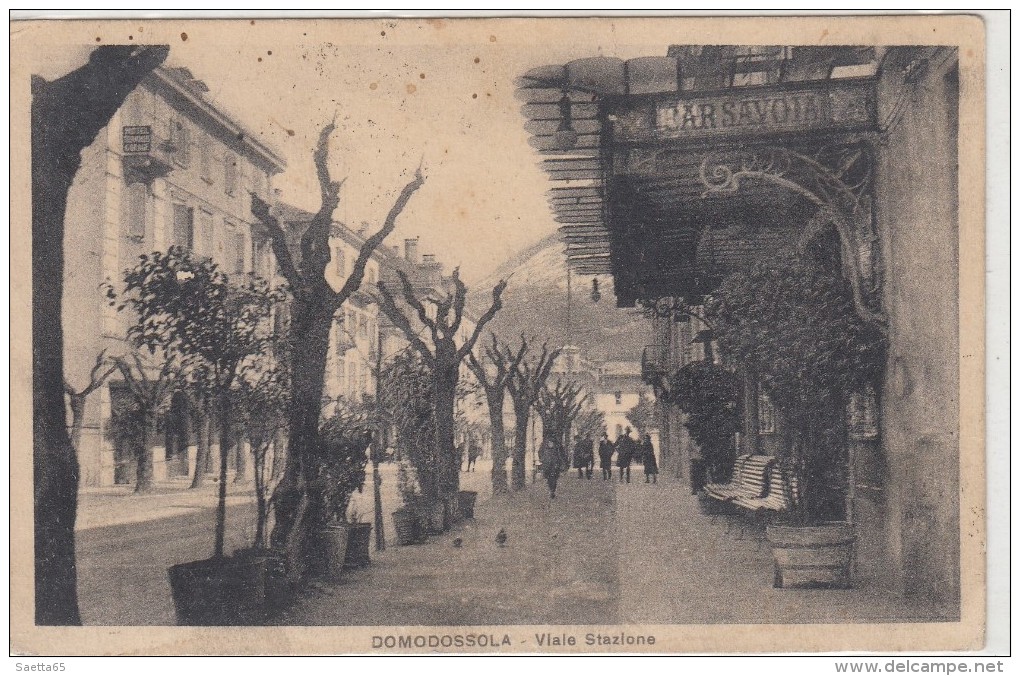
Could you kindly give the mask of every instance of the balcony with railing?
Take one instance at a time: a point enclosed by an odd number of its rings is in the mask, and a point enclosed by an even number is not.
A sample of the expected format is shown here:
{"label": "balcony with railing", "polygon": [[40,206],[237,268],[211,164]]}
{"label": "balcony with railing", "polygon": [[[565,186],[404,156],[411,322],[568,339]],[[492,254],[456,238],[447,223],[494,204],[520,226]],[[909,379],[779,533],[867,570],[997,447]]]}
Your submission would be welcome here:
{"label": "balcony with railing", "polygon": [[641,375],[644,382],[650,384],[654,384],[667,373],[667,346],[658,344],[646,345],[642,353],[641,366]]}
{"label": "balcony with railing", "polygon": [[165,176],[173,170],[173,154],[182,150],[173,140],[159,137],[149,125],[127,125],[122,128],[122,159],[125,181],[129,183],[141,183],[150,184],[153,180]]}

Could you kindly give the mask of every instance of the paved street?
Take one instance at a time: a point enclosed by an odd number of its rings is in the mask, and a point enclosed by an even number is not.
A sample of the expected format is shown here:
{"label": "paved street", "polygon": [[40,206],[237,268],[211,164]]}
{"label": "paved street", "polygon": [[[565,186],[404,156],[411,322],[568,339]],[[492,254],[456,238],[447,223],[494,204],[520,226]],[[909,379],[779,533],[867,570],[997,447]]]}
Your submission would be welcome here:
{"label": "paved street", "polygon": [[[750,536],[742,538],[721,519],[713,520],[699,513],[695,498],[664,474],[657,485],[645,484],[639,468],[630,483],[579,480],[574,472],[562,476],[556,500],[551,502],[541,478],[518,495],[491,497],[488,465],[479,464],[477,472],[461,474],[463,488],[480,491],[475,519],[425,543],[408,547],[395,547],[390,512],[397,507],[395,465],[383,465],[383,490],[388,546],[384,552],[372,552],[372,566],[349,574],[341,584],[314,582],[276,623],[300,625],[640,624],[848,622],[925,619],[924,609],[907,607],[888,592],[867,587],[855,590],[773,590],[771,555],[767,546]],[[81,606],[85,624],[126,625],[173,624],[173,611],[166,571],[171,564],[210,556],[212,550],[214,485],[196,492],[172,484],[149,496],[136,496],[120,489],[84,496],[78,544]],[[250,489],[231,487],[227,550],[247,545],[253,531]],[[371,490],[356,496],[364,514],[371,514]],[[494,537],[501,527],[509,534],[505,548],[497,547]]]}

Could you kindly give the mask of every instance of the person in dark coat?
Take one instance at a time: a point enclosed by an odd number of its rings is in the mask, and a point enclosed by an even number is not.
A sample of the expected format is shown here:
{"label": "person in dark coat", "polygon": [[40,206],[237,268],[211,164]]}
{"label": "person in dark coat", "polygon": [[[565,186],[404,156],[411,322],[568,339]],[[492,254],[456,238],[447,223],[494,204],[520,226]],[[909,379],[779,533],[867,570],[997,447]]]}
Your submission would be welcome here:
{"label": "person in dark coat", "polygon": [[587,463],[585,470],[586,477],[589,481],[592,478],[595,460],[595,455],[594,442],[590,435],[586,435],[583,439],[585,446],[585,452]]}
{"label": "person in dark coat", "polygon": [[481,450],[480,445],[477,440],[470,436],[467,437],[467,454],[468,460],[467,471],[471,472],[475,471],[475,465]]}
{"label": "person in dark coat", "polygon": [[604,480],[612,480],[612,457],[614,453],[613,443],[609,440],[607,432],[603,431],[599,444],[598,455],[599,453],[600,466]]}
{"label": "person in dark coat", "polygon": [[620,471],[620,483],[625,481],[630,484],[630,466],[635,454],[636,446],[634,439],[630,437],[631,428],[627,427],[623,435],[617,439],[616,443],[617,459],[617,466]]}
{"label": "person in dark coat", "polygon": [[575,435],[575,444],[573,458],[573,467],[577,469],[579,478],[584,479],[586,471],[589,479],[591,478],[591,470],[593,463],[593,452],[591,440],[583,438],[579,435]]}
{"label": "person in dark coat", "polygon": [[551,499],[555,499],[556,490],[560,473],[564,469],[560,452],[555,443],[550,439],[546,439],[543,443],[539,453],[539,458],[542,465],[542,471],[546,479],[549,489]]}
{"label": "person in dark coat", "polygon": [[651,479],[651,483],[657,483],[658,466],[653,445],[649,434],[645,434],[640,445],[640,451],[645,473],[646,483]]}

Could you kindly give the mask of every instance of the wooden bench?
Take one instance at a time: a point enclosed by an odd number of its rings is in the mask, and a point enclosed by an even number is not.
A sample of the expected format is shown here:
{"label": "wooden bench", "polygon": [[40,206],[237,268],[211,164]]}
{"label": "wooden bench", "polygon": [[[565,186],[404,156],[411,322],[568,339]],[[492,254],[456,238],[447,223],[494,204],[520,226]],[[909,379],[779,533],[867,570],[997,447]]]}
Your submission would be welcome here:
{"label": "wooden bench", "polygon": [[719,502],[732,503],[737,500],[761,498],[767,494],[769,470],[776,460],[772,456],[756,455],[739,456],[735,464],[733,476],[730,482],[723,484],[709,484],[705,486],[704,492],[707,497]]}
{"label": "wooden bench", "polygon": [[767,490],[764,495],[757,497],[751,497],[739,496],[731,502],[735,506],[753,513],[783,512],[791,508],[790,496],[796,494],[797,488],[797,477],[787,477],[778,464],[774,463],[768,469],[769,476]]}

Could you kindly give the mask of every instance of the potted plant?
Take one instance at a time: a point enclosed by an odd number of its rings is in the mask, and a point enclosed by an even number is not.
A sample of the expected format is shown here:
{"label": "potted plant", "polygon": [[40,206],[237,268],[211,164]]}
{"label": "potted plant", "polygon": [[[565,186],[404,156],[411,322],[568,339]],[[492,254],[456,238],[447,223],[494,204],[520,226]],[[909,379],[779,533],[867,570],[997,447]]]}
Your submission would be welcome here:
{"label": "potted plant", "polygon": [[779,457],[780,470],[784,473],[789,510],[766,529],[773,550],[776,569],[776,586],[850,586],[854,537],[853,525],[845,521],[848,478],[846,410],[850,395],[872,386],[879,379],[884,362],[885,343],[882,331],[857,315],[851,293],[843,280],[812,260],[793,260],[782,263],[762,264],[728,277],[707,304],[721,351],[728,359],[756,374],[784,417],[789,434],[785,450]]}
{"label": "potted plant", "polygon": [[352,507],[347,517],[348,535],[348,541],[345,558],[345,568],[360,568],[370,564],[370,549],[372,525],[364,519],[360,511]]}
{"label": "potted plant", "polygon": [[[271,320],[273,308],[283,299],[283,291],[273,289],[261,278],[230,279],[211,261],[195,257],[183,247],[170,247],[168,251],[142,255],[135,267],[125,272],[120,293],[110,284],[105,285],[107,298],[119,311],[128,310],[134,315],[126,336],[139,351],[179,358],[178,376],[187,368],[199,369],[208,377],[209,391],[215,402],[220,435],[220,460],[213,557],[172,566],[168,572],[179,623],[204,625],[245,624],[260,618],[264,601],[265,561],[258,557],[228,557],[224,550],[226,522],[226,487],[228,475],[228,451],[233,444],[235,384],[249,368],[272,353],[270,349],[275,339]],[[151,383],[166,379],[168,358],[154,381],[149,374],[152,369],[136,359],[134,372],[123,358],[119,361],[124,378],[147,384],[137,391],[150,392]]]}
{"label": "potted plant", "polygon": [[478,494],[477,491],[462,490],[458,492],[458,501],[459,513],[463,519],[474,519],[474,509]]}
{"label": "potted plant", "polygon": [[311,459],[313,463],[314,479],[309,487],[310,517],[315,535],[309,554],[308,564],[311,570],[333,580],[341,579],[347,558],[347,552],[351,528],[348,519],[348,509],[353,491],[362,490],[365,481],[371,435],[361,417],[338,405],[336,412],[320,428],[320,444]]}
{"label": "potted plant", "polygon": [[707,360],[689,363],[678,369],[671,379],[672,402],[686,414],[684,425],[699,448],[703,465],[703,479],[709,482],[724,483],[730,480],[736,455],[733,435],[740,431],[742,421],[739,400],[741,388],[739,379],[731,370]]}
{"label": "potted plant", "polygon": [[402,460],[398,463],[398,490],[402,500],[402,507],[392,513],[398,544],[404,546],[418,543],[424,539],[425,531],[422,516],[423,509],[422,498],[414,467],[409,462]]}

